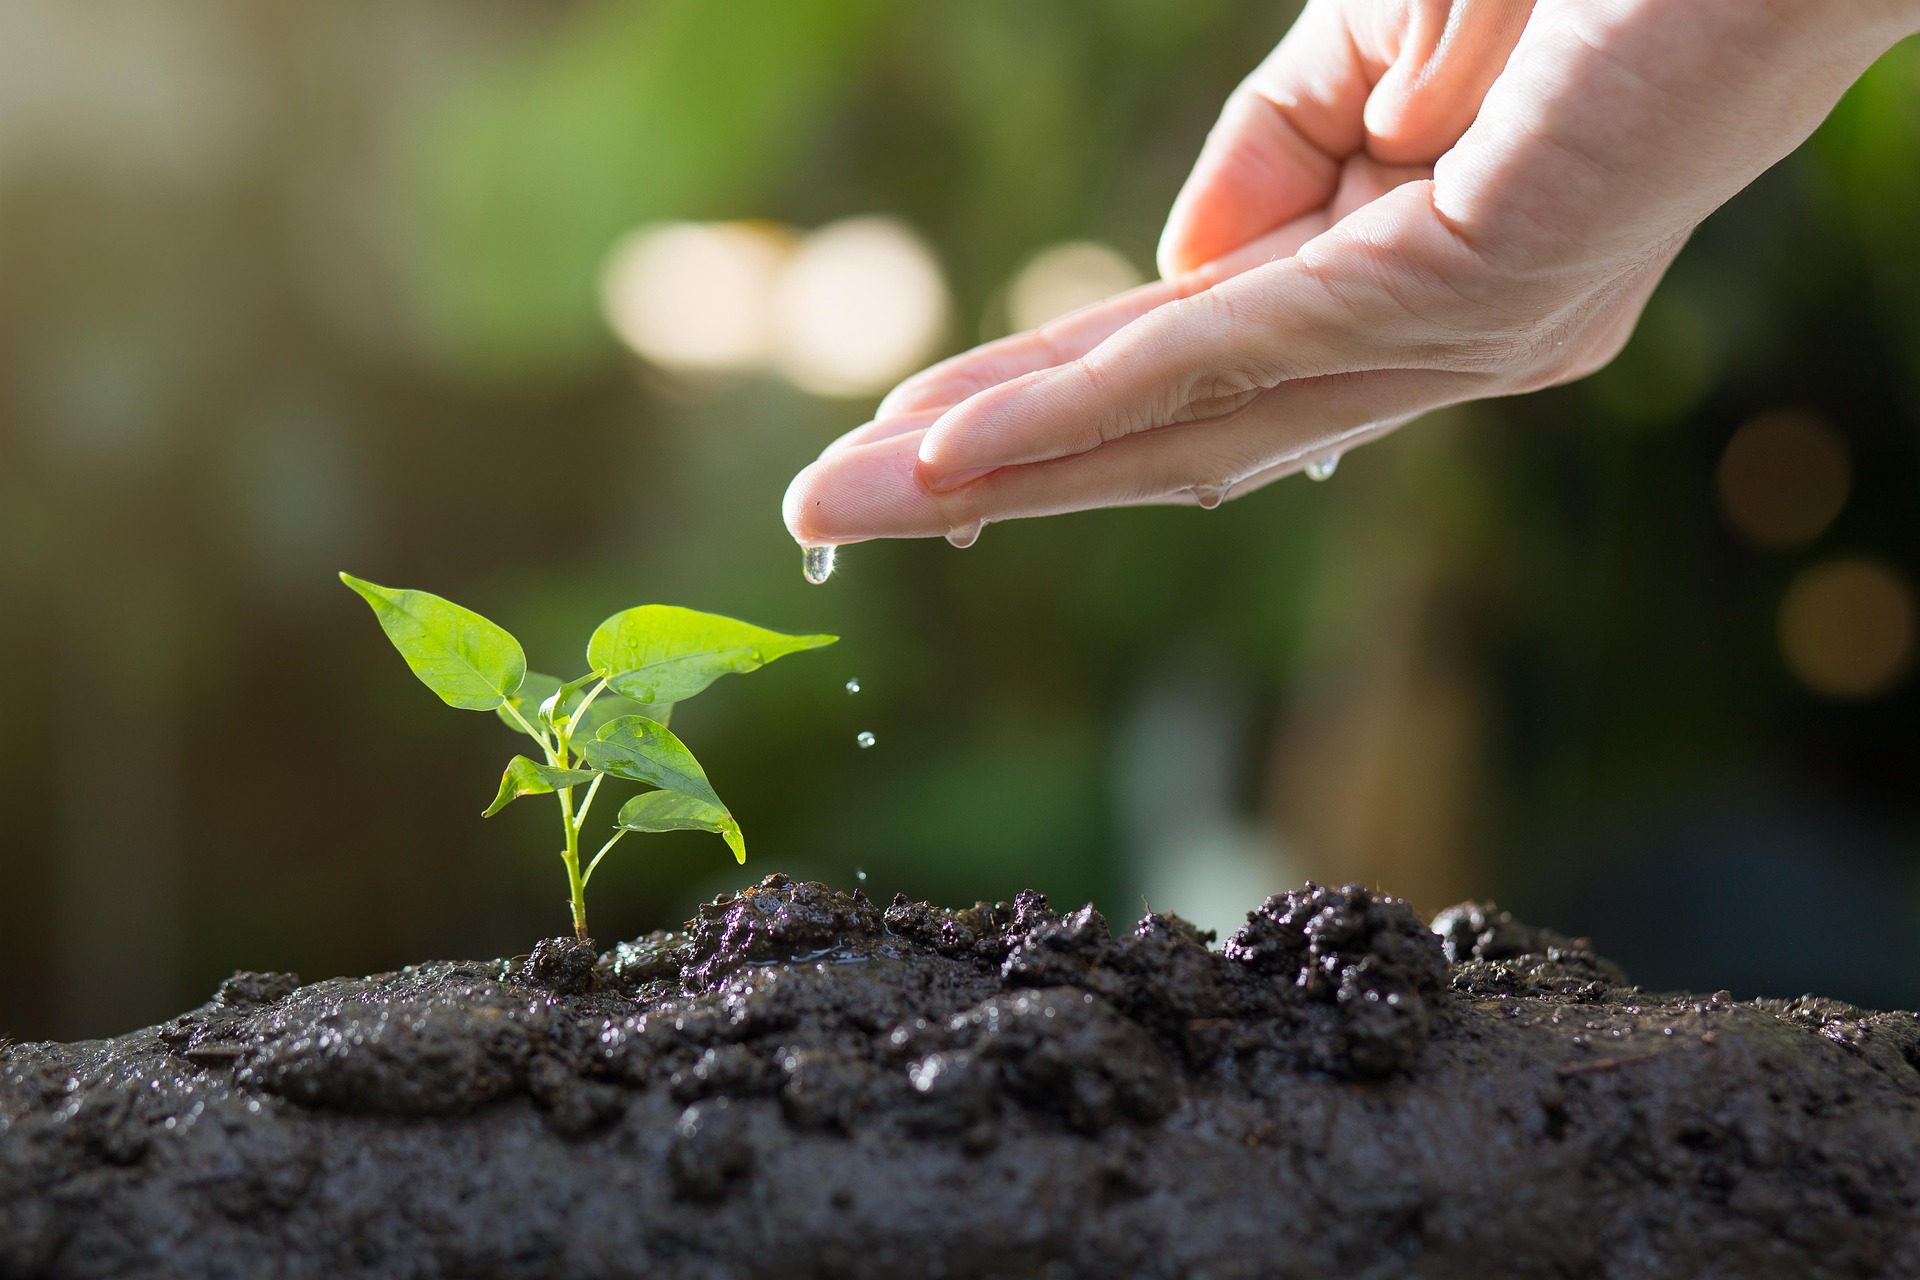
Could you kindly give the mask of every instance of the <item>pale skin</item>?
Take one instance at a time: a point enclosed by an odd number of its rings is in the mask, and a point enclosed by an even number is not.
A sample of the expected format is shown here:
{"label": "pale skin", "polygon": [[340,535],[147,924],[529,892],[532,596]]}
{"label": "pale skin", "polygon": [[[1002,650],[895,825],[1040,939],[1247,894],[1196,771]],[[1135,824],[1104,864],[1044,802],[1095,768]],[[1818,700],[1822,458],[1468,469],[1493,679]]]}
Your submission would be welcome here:
{"label": "pale skin", "polygon": [[874,420],[837,440],[789,486],[784,518],[803,545],[970,533],[986,522],[1112,506],[1173,503],[1212,506],[1381,436],[1437,407],[1562,384],[1601,369],[1623,346],[1667,266],[1706,216],[1800,144],[1876,57],[1920,27],[1920,0],[1310,0],[1293,30],[1232,95],[1173,206],[1158,250],[1162,279],[1037,329],[978,347],[910,377],[883,400]]}

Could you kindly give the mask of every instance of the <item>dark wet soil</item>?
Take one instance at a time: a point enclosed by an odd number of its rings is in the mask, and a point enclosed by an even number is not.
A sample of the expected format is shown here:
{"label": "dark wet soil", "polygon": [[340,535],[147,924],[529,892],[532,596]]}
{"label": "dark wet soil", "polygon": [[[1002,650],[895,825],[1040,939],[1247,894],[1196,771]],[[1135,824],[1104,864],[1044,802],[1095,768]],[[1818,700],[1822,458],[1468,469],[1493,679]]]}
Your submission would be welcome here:
{"label": "dark wet soil", "polygon": [[1756,1002],[1641,992],[1587,946],[1470,904],[1425,925],[1396,900],[1312,887],[1270,900],[1217,949],[1175,917],[1150,916],[1118,938],[1092,908],[1061,915],[1036,896],[960,911],[878,903],[777,877],[703,908],[683,933],[645,937],[604,954],[555,939],[521,962],[438,963],[303,986],[293,975],[236,974],[200,1009],[112,1041],[0,1046],[0,1277],[646,1277],[668,1280],[905,1277],[1788,1277],[1920,1275],[1920,1019],[1813,999]]}

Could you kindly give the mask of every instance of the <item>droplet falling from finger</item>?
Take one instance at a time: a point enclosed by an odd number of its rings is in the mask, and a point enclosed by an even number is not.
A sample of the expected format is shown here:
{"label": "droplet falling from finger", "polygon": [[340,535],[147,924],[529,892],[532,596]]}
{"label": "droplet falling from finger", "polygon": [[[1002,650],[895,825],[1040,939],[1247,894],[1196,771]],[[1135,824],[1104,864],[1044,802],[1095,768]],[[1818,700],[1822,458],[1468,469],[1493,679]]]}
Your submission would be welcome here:
{"label": "droplet falling from finger", "polygon": [[836,559],[836,548],[831,545],[813,545],[803,547],[803,574],[807,582],[814,585],[824,584],[834,572]]}

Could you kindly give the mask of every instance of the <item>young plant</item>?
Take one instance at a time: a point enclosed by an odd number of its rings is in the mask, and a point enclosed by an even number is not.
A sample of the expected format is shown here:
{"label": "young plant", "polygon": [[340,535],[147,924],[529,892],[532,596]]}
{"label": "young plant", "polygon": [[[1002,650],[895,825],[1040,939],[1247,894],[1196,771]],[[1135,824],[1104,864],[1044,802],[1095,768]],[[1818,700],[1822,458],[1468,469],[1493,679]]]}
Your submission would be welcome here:
{"label": "young plant", "polygon": [[[746,860],[742,831],[691,752],[667,727],[672,708],[726,674],[751,671],[788,654],[831,644],[835,635],[783,635],[726,617],[665,605],[644,605],[614,614],[588,640],[588,673],[570,682],[528,670],[523,647],[510,633],[482,616],[428,592],[384,587],[341,573],[341,580],[367,601],[384,631],[418,678],[451,707],[489,712],[539,745],[541,760],[518,754],[507,765],[496,796],[482,816],[490,817],[518,798],[551,793],[558,798],[575,937],[588,938],[584,890],[602,859],[628,833],[694,829],[720,834],[740,863]],[[596,797],[608,776],[654,787],[626,801],[615,818],[612,835],[583,867],[580,835]],[[586,788],[576,805],[575,788]]]}

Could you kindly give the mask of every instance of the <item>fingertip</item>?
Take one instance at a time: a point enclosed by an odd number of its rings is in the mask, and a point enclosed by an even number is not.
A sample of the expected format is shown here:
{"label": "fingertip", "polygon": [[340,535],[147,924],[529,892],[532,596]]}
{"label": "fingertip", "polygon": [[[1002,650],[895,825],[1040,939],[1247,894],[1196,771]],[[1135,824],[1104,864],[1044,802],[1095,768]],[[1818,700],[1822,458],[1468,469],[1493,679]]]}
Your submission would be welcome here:
{"label": "fingertip", "polygon": [[875,410],[875,419],[883,419],[912,411],[920,395],[925,379],[923,374],[916,374],[897,385],[884,396]]}
{"label": "fingertip", "polygon": [[819,517],[824,500],[822,483],[827,464],[824,458],[803,468],[793,479],[784,493],[782,504],[783,520],[791,537],[802,546],[819,545],[821,541]]}
{"label": "fingertip", "polygon": [[1184,185],[1170,208],[1155,249],[1155,264],[1162,280],[1168,280],[1181,273],[1186,227],[1185,207],[1187,203],[1186,189]]}
{"label": "fingertip", "polygon": [[943,413],[917,441],[916,475],[922,485],[936,493],[946,493],[995,468],[1020,459],[996,456],[1006,448],[1003,438],[1009,418],[1031,388],[1051,378],[1053,370],[1041,370],[978,393]]}
{"label": "fingertip", "polygon": [[782,502],[783,517],[790,535],[802,545],[842,545],[878,537],[922,536],[945,531],[935,500],[916,479],[918,438],[905,434],[854,446],[816,461],[800,471],[790,483]]}
{"label": "fingertip", "polygon": [[876,418],[888,418],[947,407],[963,398],[972,387],[977,375],[968,373],[982,357],[998,344],[990,343],[944,359],[906,378],[885,395],[876,410]]}
{"label": "fingertip", "polygon": [[1189,262],[1186,247],[1184,229],[1177,226],[1172,215],[1158,242],[1155,255],[1156,266],[1162,280],[1170,280],[1192,269],[1195,264]]}

